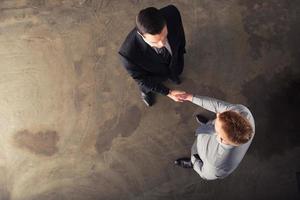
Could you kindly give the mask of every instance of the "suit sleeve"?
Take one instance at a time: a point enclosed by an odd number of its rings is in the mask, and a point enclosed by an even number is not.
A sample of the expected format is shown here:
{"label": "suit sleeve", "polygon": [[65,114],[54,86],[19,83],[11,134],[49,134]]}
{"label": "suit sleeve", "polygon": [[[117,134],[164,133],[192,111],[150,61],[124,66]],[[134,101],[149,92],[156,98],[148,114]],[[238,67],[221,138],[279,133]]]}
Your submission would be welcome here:
{"label": "suit sleeve", "polygon": [[206,180],[214,180],[220,178],[222,178],[216,175],[216,171],[213,167],[209,166],[209,163],[205,162],[204,164],[201,160],[197,159],[197,161],[196,159],[193,165],[193,169],[198,173],[200,177]]}
{"label": "suit sleeve", "polygon": [[186,45],[185,35],[183,26],[182,19],[180,12],[177,7],[173,5],[170,5],[161,9],[163,10],[170,10],[171,14],[172,13],[169,17],[172,17],[167,21],[170,23],[171,27],[175,27],[175,29],[170,31],[177,32],[177,37],[180,38],[180,46],[179,48],[181,52],[179,53],[183,54],[186,53],[185,45]]}
{"label": "suit sleeve", "polygon": [[182,54],[185,54],[186,52],[186,47],[185,49],[186,42],[184,30],[181,16],[179,10],[174,6],[176,9],[176,10],[178,17],[179,32],[179,36],[181,39],[180,49]]}
{"label": "suit sleeve", "polygon": [[169,93],[169,88],[168,88],[162,84],[160,82],[156,81],[155,77],[152,77],[146,74],[148,73],[142,69],[138,66],[136,65],[124,56],[120,54],[120,57],[123,64],[125,68],[132,78],[137,82],[139,86],[145,87],[149,90],[153,92],[159,93],[163,95],[168,95]]}
{"label": "suit sleeve", "polygon": [[234,104],[230,104],[230,103],[213,98],[204,96],[194,96],[192,100],[193,103],[204,108],[205,109],[215,113],[220,113],[225,111],[230,110],[235,106]]}
{"label": "suit sleeve", "polygon": [[173,5],[169,5],[169,6],[162,8],[161,11],[166,19],[168,27],[168,30],[170,34],[170,39],[174,41],[173,46],[175,50],[177,51],[173,52],[173,57],[171,69],[171,76],[175,77],[180,75],[183,71],[184,65],[184,55],[186,52],[186,47],[185,49],[186,44],[185,35],[182,20],[181,15],[178,9]]}

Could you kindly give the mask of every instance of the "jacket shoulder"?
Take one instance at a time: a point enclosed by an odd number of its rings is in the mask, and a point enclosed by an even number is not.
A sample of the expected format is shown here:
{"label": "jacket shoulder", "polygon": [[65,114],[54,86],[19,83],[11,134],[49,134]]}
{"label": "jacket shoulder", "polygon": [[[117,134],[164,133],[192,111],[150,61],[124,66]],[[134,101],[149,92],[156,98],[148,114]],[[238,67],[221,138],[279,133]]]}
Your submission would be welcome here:
{"label": "jacket shoulder", "polygon": [[119,50],[119,54],[122,56],[128,56],[133,55],[137,53],[136,50],[139,49],[139,45],[137,39],[137,32],[135,27],[127,36],[123,43],[122,44]]}
{"label": "jacket shoulder", "polygon": [[169,5],[167,6],[160,9],[160,10],[168,19],[169,17],[175,19],[173,18],[177,19],[179,18],[180,20],[181,18],[180,13],[177,7],[173,5]]}

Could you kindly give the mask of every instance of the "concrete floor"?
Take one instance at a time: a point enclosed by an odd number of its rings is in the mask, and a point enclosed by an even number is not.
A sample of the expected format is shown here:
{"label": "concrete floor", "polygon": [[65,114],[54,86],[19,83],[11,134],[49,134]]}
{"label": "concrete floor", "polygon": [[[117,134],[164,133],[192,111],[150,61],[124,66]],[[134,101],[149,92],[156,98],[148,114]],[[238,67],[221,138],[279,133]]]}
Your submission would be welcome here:
{"label": "concrete floor", "polygon": [[[172,0],[118,0],[30,0],[0,0],[0,189],[0,200],[97,200],[139,200],[246,199],[295,199],[300,198],[296,175],[300,170],[299,104],[300,100],[300,1],[296,0]],[[166,82],[172,88],[182,89],[195,94],[211,96],[232,102],[246,104],[253,113],[256,121],[256,135],[253,143],[238,169],[230,176],[223,180],[205,182],[194,171],[173,167],[173,160],[188,154],[194,139],[194,131],[197,125],[193,115],[205,111],[189,103],[176,103],[166,97],[158,96],[154,107],[146,108],[140,99],[136,84],[122,67],[117,55],[118,48],[134,25],[135,16],[141,8],[152,6],[161,7],[173,3],[181,10],[187,41],[186,65],[182,76],[183,82],[179,87]]]}

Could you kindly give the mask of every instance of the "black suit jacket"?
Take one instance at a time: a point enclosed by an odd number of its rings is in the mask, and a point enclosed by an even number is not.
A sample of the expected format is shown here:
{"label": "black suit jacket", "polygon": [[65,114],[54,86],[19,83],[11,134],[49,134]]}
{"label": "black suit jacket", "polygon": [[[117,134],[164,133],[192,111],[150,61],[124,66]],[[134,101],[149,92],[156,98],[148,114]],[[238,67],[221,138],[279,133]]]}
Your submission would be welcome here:
{"label": "black suit jacket", "polygon": [[168,36],[167,36],[172,52],[172,57],[171,61],[169,65],[165,64],[159,55],[155,51],[152,47],[149,46],[137,32],[137,29],[135,28],[130,32],[120,48],[119,52],[121,60],[124,66],[133,79],[142,87],[146,88],[150,91],[156,92],[165,95],[169,94],[169,88],[168,88],[162,84],[162,80],[166,80],[167,78],[177,76],[182,73],[184,63],[183,56],[185,52],[185,37],[180,14],[177,8],[172,5],[170,5],[159,10],[162,13],[166,20],[168,31]]}

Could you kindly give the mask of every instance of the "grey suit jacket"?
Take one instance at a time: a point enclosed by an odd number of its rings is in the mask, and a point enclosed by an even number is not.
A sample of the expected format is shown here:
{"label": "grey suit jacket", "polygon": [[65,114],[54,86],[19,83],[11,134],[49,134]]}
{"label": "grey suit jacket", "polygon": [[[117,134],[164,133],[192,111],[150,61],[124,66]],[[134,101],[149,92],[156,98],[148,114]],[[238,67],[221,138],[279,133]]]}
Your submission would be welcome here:
{"label": "grey suit jacket", "polygon": [[[196,131],[197,138],[192,148],[192,154],[198,154],[201,160],[197,159],[193,166],[194,170],[204,179],[208,180],[212,180],[226,177],[235,170],[243,158],[249,147],[253,139],[254,133],[251,139],[246,143],[239,146],[234,146],[223,144],[219,139],[215,131],[214,124],[214,120],[200,126]],[[242,105],[238,104],[231,104],[223,101],[208,97],[200,96],[194,96],[192,102],[212,112],[217,113],[221,113],[228,110],[231,110],[239,113],[247,119],[248,119],[252,127],[255,133],[255,128],[254,119],[251,113],[248,108]]]}

